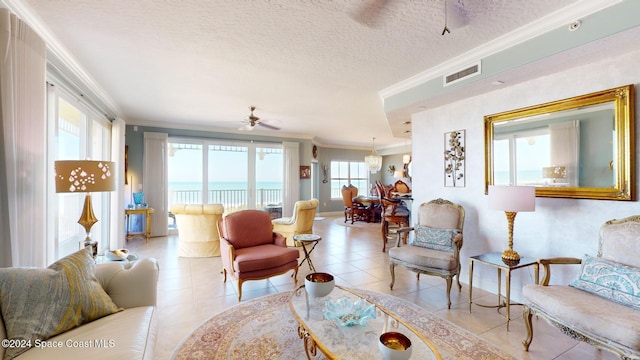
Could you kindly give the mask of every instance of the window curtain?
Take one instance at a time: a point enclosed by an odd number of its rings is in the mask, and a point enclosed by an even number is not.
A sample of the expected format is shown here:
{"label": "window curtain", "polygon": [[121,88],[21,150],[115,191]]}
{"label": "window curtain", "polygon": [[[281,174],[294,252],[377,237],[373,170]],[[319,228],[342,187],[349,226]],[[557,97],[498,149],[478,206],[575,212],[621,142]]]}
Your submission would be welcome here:
{"label": "window curtain", "polygon": [[283,157],[284,164],[283,169],[284,173],[283,175],[284,181],[283,188],[283,207],[282,212],[283,216],[290,216],[287,214],[292,214],[295,202],[299,200],[300,187],[299,172],[300,161],[299,160],[299,143],[295,142],[283,142],[283,148],[284,152]]}
{"label": "window curtain", "polygon": [[167,158],[168,134],[162,133],[144,132],[144,139],[143,187],[144,199],[154,211],[152,217],[151,236],[166,236],[168,233],[168,212],[167,189],[168,181]]}
{"label": "window curtain", "polygon": [[110,234],[110,238],[109,242],[110,250],[114,250],[124,247],[124,238],[125,222],[124,213],[125,203],[124,199],[125,195],[125,173],[124,169],[125,133],[126,125],[123,119],[117,118],[112,122],[111,135],[111,159],[117,164],[116,171],[116,178],[117,190],[111,193],[111,209]]}
{"label": "window curtain", "polygon": [[565,166],[566,170],[566,178],[561,182],[566,182],[571,187],[578,186],[579,172],[580,127],[580,120],[573,120],[549,125],[551,149],[551,166]]}
{"label": "window curtain", "polygon": [[2,141],[0,149],[0,267],[23,266],[45,267],[47,262],[46,215],[47,184],[46,127],[46,49],[44,41],[30,28],[7,9],[0,9],[0,137]]}

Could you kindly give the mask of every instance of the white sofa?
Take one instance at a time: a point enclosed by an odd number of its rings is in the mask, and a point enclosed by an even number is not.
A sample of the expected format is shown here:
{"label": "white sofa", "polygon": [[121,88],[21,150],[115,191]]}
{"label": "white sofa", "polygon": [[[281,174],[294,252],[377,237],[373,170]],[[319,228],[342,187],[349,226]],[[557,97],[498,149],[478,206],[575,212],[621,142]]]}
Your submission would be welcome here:
{"label": "white sofa", "polygon": [[[106,292],[117,306],[126,310],[98,319],[48,339],[41,344],[61,346],[56,348],[33,348],[15,358],[21,360],[36,359],[56,360],[87,359],[95,360],[104,359],[153,359],[153,353],[158,326],[158,317],[156,309],[157,284],[159,268],[156,260],[148,258],[129,263],[115,262],[96,264],[96,277]],[[0,316],[0,339],[6,339],[5,324]],[[0,358],[4,358],[5,348],[0,346]]]}
{"label": "white sofa", "polygon": [[[600,232],[600,245],[597,257],[543,259],[539,260],[545,271],[541,285],[524,285],[523,292],[525,303],[523,314],[528,337],[522,342],[524,349],[528,351],[533,339],[532,315],[540,316],[569,336],[573,338],[613,352],[623,359],[640,359],[640,281],[640,220],[640,215],[618,220],[611,220],[602,225]],[[579,277],[569,285],[550,285],[550,264],[581,264],[582,268]]]}

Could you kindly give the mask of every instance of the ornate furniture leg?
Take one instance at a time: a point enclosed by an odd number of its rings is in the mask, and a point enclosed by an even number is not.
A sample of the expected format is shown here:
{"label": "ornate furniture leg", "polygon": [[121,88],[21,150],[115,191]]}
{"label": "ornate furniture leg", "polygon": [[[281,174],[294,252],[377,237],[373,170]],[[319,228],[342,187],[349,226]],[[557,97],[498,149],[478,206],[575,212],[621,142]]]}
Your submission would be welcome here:
{"label": "ornate furniture leg", "polygon": [[392,263],[390,265],[390,270],[392,281],[391,279],[390,288],[392,291],[395,281],[395,265],[396,264]]}
{"label": "ornate furniture leg", "polygon": [[533,315],[531,310],[528,306],[524,306],[523,311],[523,317],[525,325],[527,331],[527,335],[526,339],[522,341],[523,346],[525,351],[529,351],[529,345],[531,344],[533,337],[532,319],[532,315]]}

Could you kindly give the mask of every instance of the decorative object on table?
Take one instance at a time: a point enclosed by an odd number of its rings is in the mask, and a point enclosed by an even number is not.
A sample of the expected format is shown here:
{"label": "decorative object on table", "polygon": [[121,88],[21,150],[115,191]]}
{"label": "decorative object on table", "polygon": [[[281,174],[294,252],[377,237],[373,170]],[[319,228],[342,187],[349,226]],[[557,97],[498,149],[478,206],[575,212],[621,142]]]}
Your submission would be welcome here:
{"label": "decorative object on table", "polygon": [[332,291],[335,286],[335,280],[333,275],[326,273],[310,273],[305,278],[305,288],[310,297],[323,297],[328,295]]}
{"label": "decorative object on table", "polygon": [[117,250],[109,251],[105,252],[105,258],[110,261],[133,261],[138,259],[140,257],[136,256],[138,255],[130,254],[127,249],[115,249]]}
{"label": "decorative object on table", "polygon": [[445,187],[465,187],[465,148],[466,130],[459,130],[445,133],[444,170],[445,172]]}
{"label": "decorative object on table", "polygon": [[61,160],[55,162],[55,180],[57,193],[65,193],[84,192],[86,193],[82,212],[78,223],[85,228],[86,237],[80,244],[82,248],[91,246],[94,259],[97,254],[98,250],[98,242],[91,239],[90,232],[93,225],[98,221],[92,209],[91,192],[106,192],[115,190],[115,177],[111,170],[115,168],[115,163],[106,161],[74,160]]}
{"label": "decorative object on table", "polygon": [[502,254],[502,258],[507,261],[516,262],[520,261],[520,256],[513,248],[513,230],[514,222],[517,212],[528,212],[535,211],[535,187],[531,186],[489,186],[488,197],[489,195],[489,208],[504,211],[508,222],[508,249],[504,250]]}
{"label": "decorative object on table", "polygon": [[371,174],[377,173],[381,168],[382,166],[382,156],[378,155],[375,149],[375,138],[374,136],[372,143],[372,147],[371,154],[367,156],[365,156],[364,160],[368,170],[369,170]]}
{"label": "decorative object on table", "polygon": [[140,207],[144,206],[144,192],[135,192],[132,194],[134,205],[135,203],[135,207]]}
{"label": "decorative object on table", "polygon": [[327,301],[323,310],[324,315],[326,319],[333,321],[340,326],[353,326],[357,325],[362,326],[367,326],[367,320],[376,318],[376,309],[374,304],[371,304],[361,297],[355,301],[347,297],[343,297],[334,301],[332,300]]}
{"label": "decorative object on table", "polygon": [[558,179],[564,179],[566,176],[566,167],[564,166],[551,166],[549,167],[543,167],[542,172],[543,176],[542,177],[547,180],[551,183],[556,183]]}
{"label": "decorative object on table", "polygon": [[306,179],[310,178],[310,166],[300,166],[300,178],[302,179]]}
{"label": "decorative object on table", "polygon": [[382,358],[386,360],[408,360],[411,356],[412,350],[410,338],[398,332],[386,332],[380,335],[378,344],[382,355]]}

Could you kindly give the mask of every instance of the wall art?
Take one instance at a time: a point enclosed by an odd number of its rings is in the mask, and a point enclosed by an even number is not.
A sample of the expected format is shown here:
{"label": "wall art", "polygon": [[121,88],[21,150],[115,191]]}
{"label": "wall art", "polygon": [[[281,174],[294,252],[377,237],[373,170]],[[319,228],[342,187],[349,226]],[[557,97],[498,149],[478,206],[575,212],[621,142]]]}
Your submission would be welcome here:
{"label": "wall art", "polygon": [[465,187],[465,146],[466,130],[459,130],[445,133],[444,144],[445,142],[444,161],[445,187]]}

